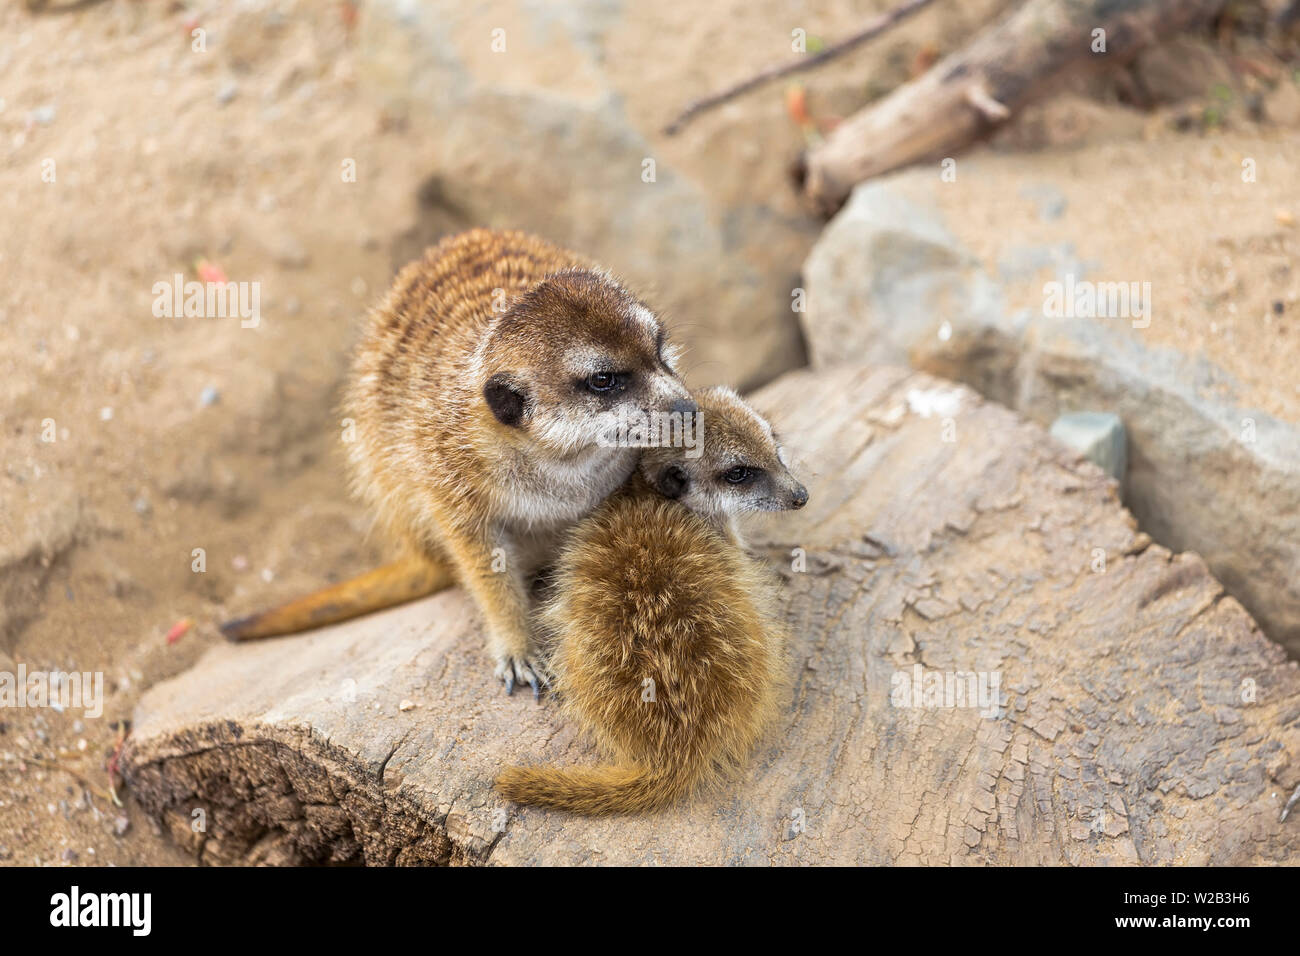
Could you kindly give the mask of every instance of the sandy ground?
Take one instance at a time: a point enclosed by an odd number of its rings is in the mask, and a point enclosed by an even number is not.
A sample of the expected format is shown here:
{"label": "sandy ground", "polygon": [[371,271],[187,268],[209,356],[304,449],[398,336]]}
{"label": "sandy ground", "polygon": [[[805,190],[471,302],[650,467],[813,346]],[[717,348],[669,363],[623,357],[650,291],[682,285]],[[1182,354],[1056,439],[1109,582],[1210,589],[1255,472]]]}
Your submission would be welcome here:
{"label": "sandy ground", "polygon": [[[0,864],[181,864],[190,862],[129,806],[115,807],[107,793],[106,764],[140,690],[187,667],[218,638],[214,622],[372,567],[383,551],[346,491],[335,401],[358,315],[389,280],[397,253],[423,232],[416,197],[425,176],[420,136],[359,93],[353,7],[344,2],[313,6],[266,29],[235,4],[209,13],[174,5],[114,2],[73,13],[31,16],[17,3],[0,8],[0,556],[0,669],[103,671],[107,698],[103,718],[13,707],[0,711]],[[1164,132],[1097,150],[1025,154],[998,166],[999,189],[1045,178],[1067,196],[1066,219],[1041,222],[1025,197],[1026,242],[1051,243],[1067,232],[1082,258],[1136,263],[1135,271],[1185,275],[1177,300],[1191,304],[1186,324],[1152,325],[1151,335],[1205,350],[1259,389],[1260,405],[1296,421],[1294,396],[1274,385],[1295,379],[1295,235],[1274,210],[1300,215],[1284,161],[1295,135],[1256,130],[1261,182],[1248,194],[1230,181],[1240,148],[1217,135]],[[654,17],[659,55],[627,109],[656,127],[692,96],[770,60],[742,30],[716,37],[690,33],[691,16],[670,3]],[[892,40],[808,81],[814,114],[841,114],[906,77],[927,34],[969,33],[970,23],[927,15],[908,40]],[[260,325],[250,331],[236,318],[156,317],[153,286],[177,273],[192,281],[203,262],[260,289]],[[709,128],[703,123],[664,149],[672,162],[687,166],[709,154]],[[1176,202],[1210,171],[1225,168],[1221,189],[1233,208]],[[779,91],[726,109],[760,125],[780,116]],[[978,235],[983,201],[954,194],[945,214],[967,219],[962,238]],[[773,191],[785,188],[783,163],[767,165]],[[838,4],[843,23],[861,19],[855,4]],[[169,643],[168,630],[187,617],[195,625]],[[194,29],[207,30],[208,52],[194,50]]]}
{"label": "sandy ground", "polygon": [[[248,607],[261,592],[287,593],[316,586],[323,570],[346,576],[374,562],[366,521],[348,500],[336,450],[335,388],[359,312],[391,276],[386,244],[411,218],[421,170],[400,133],[356,95],[349,24],[333,4],[318,17],[287,20],[273,36],[242,27],[239,13],[197,18],[136,4],[110,4],[78,15],[31,18],[11,4],[0,13],[0,73],[6,77],[0,135],[3,218],[0,259],[5,289],[0,321],[0,510],[11,567],[0,668],[103,670],[109,699],[100,721],[33,710],[0,712],[0,862],[181,863],[185,859],[128,812],[83,792],[69,773],[32,764],[31,755],[66,752],[65,765],[103,786],[105,760],[117,737],[109,722],[128,715],[138,689],[193,663],[229,606]],[[193,280],[200,258],[218,265],[232,281],[260,282],[262,325],[250,331],[236,318],[156,318],[152,286],[178,272]],[[191,51],[195,24],[212,32],[209,54]],[[185,616],[199,623],[172,645],[163,636]],[[356,182],[343,182],[344,161],[356,160]],[[55,182],[42,181],[45,159],[54,159]],[[193,571],[197,548],[204,551],[206,572]],[[56,441],[41,441],[49,419]]]}

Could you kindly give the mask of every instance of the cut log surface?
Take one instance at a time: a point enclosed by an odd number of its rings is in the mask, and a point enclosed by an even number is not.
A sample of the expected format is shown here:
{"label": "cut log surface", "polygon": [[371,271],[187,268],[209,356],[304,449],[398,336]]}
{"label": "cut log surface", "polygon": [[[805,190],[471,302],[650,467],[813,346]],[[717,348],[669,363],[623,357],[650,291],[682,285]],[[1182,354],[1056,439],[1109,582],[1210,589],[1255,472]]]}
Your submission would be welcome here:
{"label": "cut log surface", "polygon": [[[460,590],[307,635],[211,650],[193,669],[150,690],[140,702],[123,761],[134,798],[206,862],[588,864],[1237,864],[1293,862],[1300,840],[1300,818],[1278,819],[1300,780],[1300,673],[1191,554],[1171,555],[1136,531],[1109,478],[1004,408],[937,379],[888,368],[843,367],[788,375],[755,396],[792,449],[813,498],[803,512],[774,515],[750,533],[754,548],[781,571],[784,605],[792,631],[792,696],[780,722],[739,780],[660,814],[592,819],[506,805],[490,785],[501,766],[519,762],[595,763],[598,754],[549,700],[504,695],[484,652],[476,614]],[[1000,707],[985,709],[901,694],[968,671],[998,685]]]}

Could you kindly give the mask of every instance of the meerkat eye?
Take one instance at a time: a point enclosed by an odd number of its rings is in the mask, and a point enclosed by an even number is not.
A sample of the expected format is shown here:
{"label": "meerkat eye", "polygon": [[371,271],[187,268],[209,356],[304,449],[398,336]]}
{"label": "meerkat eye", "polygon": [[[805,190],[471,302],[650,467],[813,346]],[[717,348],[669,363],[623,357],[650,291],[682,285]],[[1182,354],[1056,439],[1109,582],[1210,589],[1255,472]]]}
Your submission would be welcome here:
{"label": "meerkat eye", "polygon": [[735,466],[723,474],[724,481],[734,485],[744,484],[750,482],[757,476],[758,470],[743,466]]}
{"label": "meerkat eye", "polygon": [[584,383],[586,388],[593,393],[608,393],[622,387],[624,377],[616,373],[608,372],[597,372],[588,376]]}

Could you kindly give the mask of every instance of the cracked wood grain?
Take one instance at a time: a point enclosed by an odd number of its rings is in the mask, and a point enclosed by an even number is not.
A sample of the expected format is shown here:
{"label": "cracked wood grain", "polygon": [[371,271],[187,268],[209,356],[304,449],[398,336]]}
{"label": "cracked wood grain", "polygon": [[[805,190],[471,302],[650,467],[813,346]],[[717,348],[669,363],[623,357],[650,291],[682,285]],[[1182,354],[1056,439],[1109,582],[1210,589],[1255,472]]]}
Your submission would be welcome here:
{"label": "cracked wood grain", "polygon": [[[191,671],[152,689],[141,701],[123,764],[136,799],[204,862],[427,864],[1024,864],[1292,862],[1300,842],[1300,827],[1278,818],[1300,779],[1300,675],[1192,554],[1171,555],[1136,531],[1107,477],[1007,410],[938,380],[900,370],[849,367],[786,376],[756,395],[756,405],[772,414],[813,494],[804,512],[774,516],[751,533],[753,548],[782,573],[784,607],[793,632],[791,700],[781,722],[742,778],[725,791],[655,815],[593,821],[504,805],[490,784],[500,766],[520,759],[591,763],[596,754],[551,705],[502,696],[481,653],[475,613],[455,590],[371,618],[261,645],[216,647]],[[1000,679],[997,715],[972,707],[894,707],[894,677],[922,673],[984,672]],[[193,810],[204,809],[206,832],[194,833]],[[801,549],[805,571],[792,570],[794,549]]]}

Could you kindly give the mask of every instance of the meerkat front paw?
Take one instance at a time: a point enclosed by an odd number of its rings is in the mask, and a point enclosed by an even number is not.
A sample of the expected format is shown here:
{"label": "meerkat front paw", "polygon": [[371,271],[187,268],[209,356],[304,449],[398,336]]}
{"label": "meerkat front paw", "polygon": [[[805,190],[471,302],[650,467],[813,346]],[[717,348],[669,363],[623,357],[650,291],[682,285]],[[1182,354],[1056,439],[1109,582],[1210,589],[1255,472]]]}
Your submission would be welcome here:
{"label": "meerkat front paw", "polygon": [[527,651],[522,654],[508,654],[498,658],[494,674],[503,680],[507,694],[512,695],[516,684],[526,684],[532,686],[534,701],[540,701],[541,690],[548,682],[545,669],[539,655],[534,651]]}

